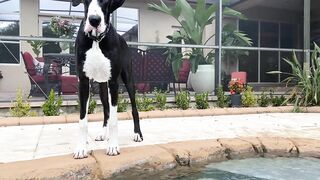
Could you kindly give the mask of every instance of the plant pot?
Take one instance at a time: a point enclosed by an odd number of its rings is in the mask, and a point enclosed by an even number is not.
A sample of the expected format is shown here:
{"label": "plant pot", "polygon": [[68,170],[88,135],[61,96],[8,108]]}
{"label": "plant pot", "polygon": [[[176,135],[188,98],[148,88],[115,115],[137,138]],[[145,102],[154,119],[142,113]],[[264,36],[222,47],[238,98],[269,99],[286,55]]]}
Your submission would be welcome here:
{"label": "plant pot", "polygon": [[241,105],[241,94],[234,94],[232,95],[231,96],[231,103],[232,107],[240,107]]}
{"label": "plant pot", "polygon": [[178,82],[187,82],[189,76],[190,68],[190,63],[188,59],[184,59],[183,62],[182,66],[179,71],[179,73]]}
{"label": "plant pot", "polygon": [[190,84],[193,89],[196,93],[201,93],[206,92],[211,93],[214,91],[215,87],[215,72],[214,65],[210,64],[206,64],[208,65],[199,65],[196,73],[190,73],[189,76],[190,80]]}

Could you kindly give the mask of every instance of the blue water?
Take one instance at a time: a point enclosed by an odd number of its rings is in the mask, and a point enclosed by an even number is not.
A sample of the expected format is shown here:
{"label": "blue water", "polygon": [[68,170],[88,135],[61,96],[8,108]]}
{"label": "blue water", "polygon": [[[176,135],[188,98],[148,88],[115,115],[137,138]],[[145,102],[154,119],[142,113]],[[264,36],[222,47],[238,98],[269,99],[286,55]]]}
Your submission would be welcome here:
{"label": "blue water", "polygon": [[320,159],[313,159],[309,158],[305,159],[299,158],[277,158],[273,159],[261,158],[259,159],[250,159],[229,161],[207,165],[204,169],[201,174],[198,174],[198,177],[194,177],[195,179],[204,180],[214,179],[221,180],[245,179],[256,180],[320,180]]}
{"label": "blue water", "polygon": [[159,179],[164,180],[170,179],[175,180],[320,180],[320,159],[308,158],[274,158],[270,159],[266,158],[256,158],[254,159],[234,160],[206,165],[187,167],[181,167],[165,171],[155,174],[148,174],[148,172],[135,174],[134,172],[130,172],[130,174],[123,174],[114,179],[148,179],[155,180]]}

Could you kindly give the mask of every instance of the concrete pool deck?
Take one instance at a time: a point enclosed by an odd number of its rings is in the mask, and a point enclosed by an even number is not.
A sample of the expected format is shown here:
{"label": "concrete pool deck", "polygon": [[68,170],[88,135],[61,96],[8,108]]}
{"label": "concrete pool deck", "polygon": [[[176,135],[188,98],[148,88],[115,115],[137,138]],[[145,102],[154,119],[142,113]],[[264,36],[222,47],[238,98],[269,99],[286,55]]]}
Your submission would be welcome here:
{"label": "concrete pool deck", "polygon": [[[218,116],[190,117],[147,119],[141,120],[141,126],[144,137],[144,142],[136,143],[131,140],[134,123],[130,120],[119,121],[119,141],[122,155],[115,157],[105,156],[103,150],[94,151],[89,158],[82,160],[73,160],[70,154],[72,153],[77,141],[78,127],[77,123],[0,127],[0,179],[7,177],[15,179],[24,177],[29,178],[44,177],[47,173],[48,177],[62,177],[71,172],[87,172],[100,171],[94,173],[102,177],[109,177],[115,173],[138,164],[149,164],[149,168],[163,168],[173,166],[172,163],[191,158],[205,159],[219,151],[215,156],[219,159],[232,159],[238,155],[259,156],[272,152],[273,155],[296,156],[303,154],[314,157],[320,157],[320,113],[275,113],[271,114],[230,115]],[[101,126],[102,122],[89,122],[89,148],[94,150],[106,148],[106,142],[95,142],[94,139]],[[207,156],[198,155],[203,149]],[[307,151],[303,148],[308,147],[312,149]],[[16,171],[23,168],[22,172]],[[239,147],[234,150],[233,146]],[[35,164],[30,167],[30,163]]]}

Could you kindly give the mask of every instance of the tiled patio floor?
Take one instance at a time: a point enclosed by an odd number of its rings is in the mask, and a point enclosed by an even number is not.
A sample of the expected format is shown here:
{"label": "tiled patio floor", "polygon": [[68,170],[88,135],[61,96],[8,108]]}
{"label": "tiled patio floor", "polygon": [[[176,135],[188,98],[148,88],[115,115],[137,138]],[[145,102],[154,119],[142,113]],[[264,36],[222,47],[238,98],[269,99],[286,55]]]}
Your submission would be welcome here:
{"label": "tiled patio floor", "polygon": [[[119,139],[120,147],[139,146],[143,145],[167,143],[179,141],[205,139],[209,139],[264,136],[269,137],[311,138],[314,139],[320,139],[320,114],[313,113],[303,114],[289,114],[284,113],[280,114],[264,114],[242,115],[204,117],[162,118],[164,119],[147,119],[141,121],[141,126],[144,137],[143,143],[136,143],[131,140],[133,129],[133,121],[119,121]],[[24,126],[0,127],[0,163],[34,159],[72,153],[77,141],[78,127],[77,123],[71,124],[40,125]],[[90,149],[104,149],[107,142],[95,142],[94,139],[101,126],[101,122],[93,122],[89,124],[89,145]]]}

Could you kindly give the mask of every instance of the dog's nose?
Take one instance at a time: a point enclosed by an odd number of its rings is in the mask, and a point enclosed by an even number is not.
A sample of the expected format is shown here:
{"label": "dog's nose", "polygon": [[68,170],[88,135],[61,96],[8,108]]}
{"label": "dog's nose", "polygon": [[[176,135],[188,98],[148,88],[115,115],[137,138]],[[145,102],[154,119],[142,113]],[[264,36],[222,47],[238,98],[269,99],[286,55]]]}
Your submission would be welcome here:
{"label": "dog's nose", "polygon": [[90,15],[89,17],[89,21],[90,25],[96,28],[100,25],[101,21],[101,17],[97,15]]}

